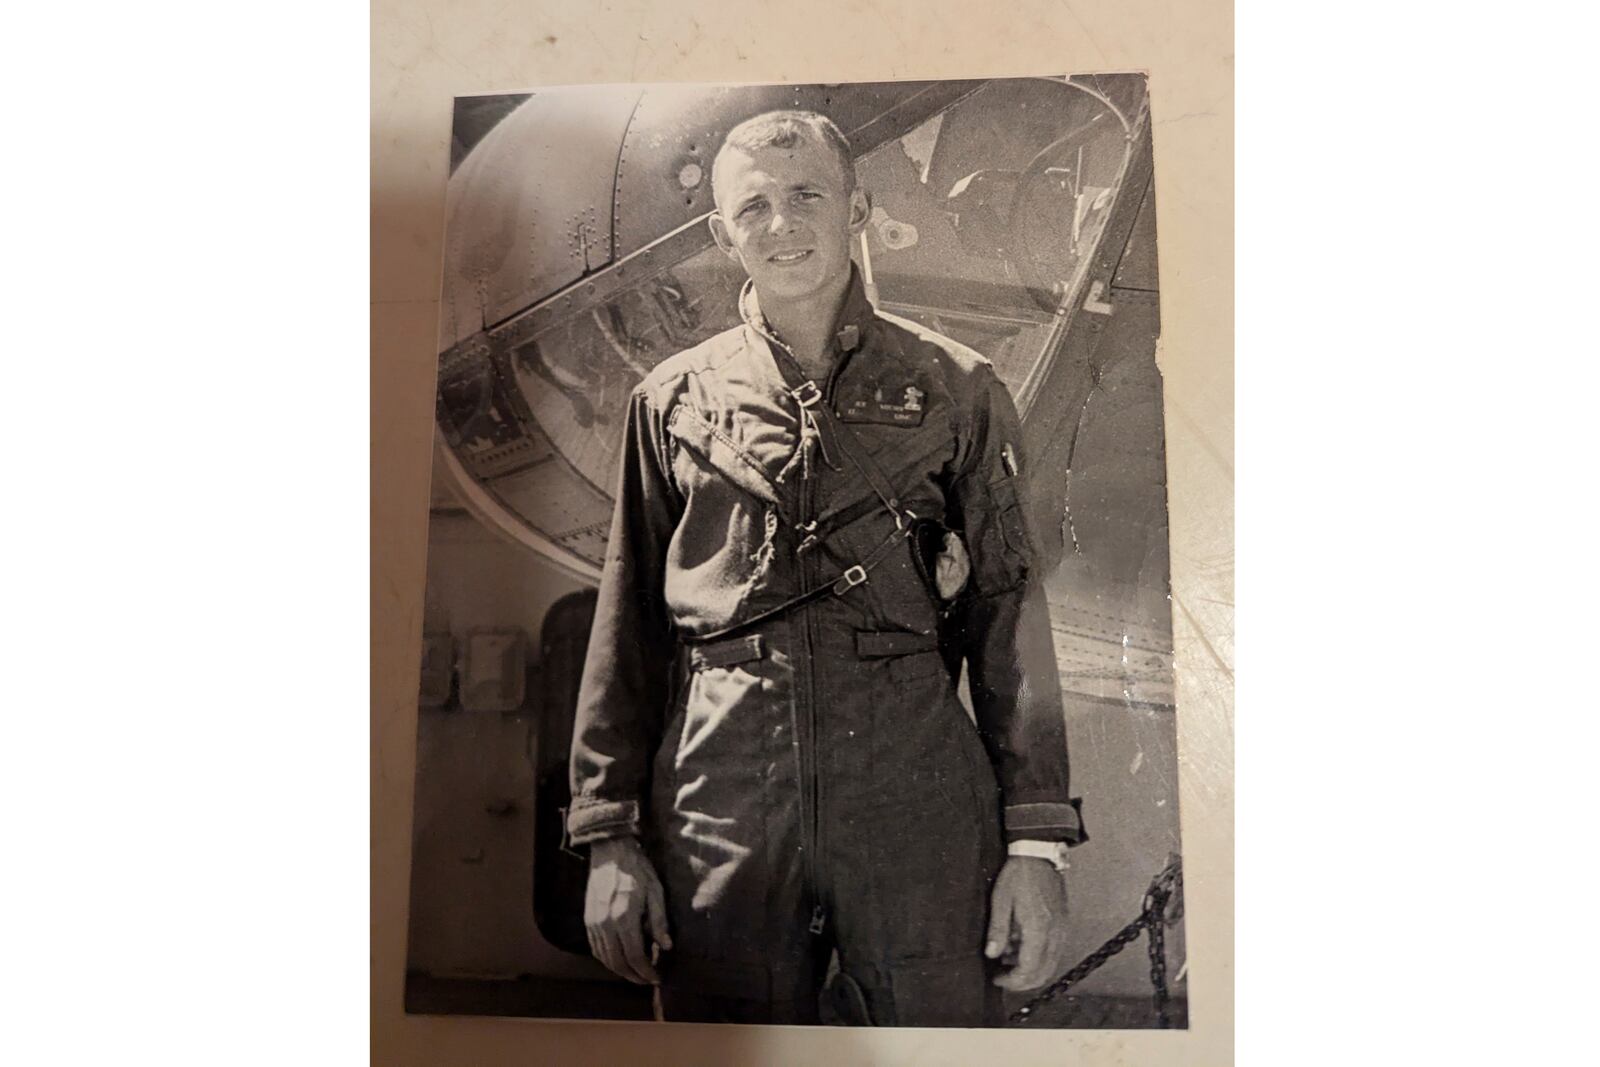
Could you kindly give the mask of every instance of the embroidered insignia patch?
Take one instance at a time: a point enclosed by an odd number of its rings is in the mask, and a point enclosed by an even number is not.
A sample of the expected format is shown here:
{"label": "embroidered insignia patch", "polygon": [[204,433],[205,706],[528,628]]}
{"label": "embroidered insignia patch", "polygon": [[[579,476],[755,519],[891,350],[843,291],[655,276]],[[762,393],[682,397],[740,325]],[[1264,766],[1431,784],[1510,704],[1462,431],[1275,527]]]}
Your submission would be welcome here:
{"label": "embroidered insignia patch", "polygon": [[867,423],[914,427],[920,425],[926,410],[927,393],[917,383],[897,380],[868,380],[842,391],[836,406],[836,414],[841,421],[849,423]]}

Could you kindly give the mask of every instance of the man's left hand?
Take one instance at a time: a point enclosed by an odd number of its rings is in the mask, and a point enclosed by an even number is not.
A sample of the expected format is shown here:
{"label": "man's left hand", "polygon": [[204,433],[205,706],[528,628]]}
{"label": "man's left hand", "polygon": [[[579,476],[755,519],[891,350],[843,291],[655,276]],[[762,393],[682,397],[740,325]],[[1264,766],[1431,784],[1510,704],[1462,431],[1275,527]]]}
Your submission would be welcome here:
{"label": "man's left hand", "polygon": [[1010,857],[1003,866],[992,891],[990,919],[984,955],[997,960],[1012,947],[1016,948],[1016,964],[995,979],[994,985],[1014,992],[1036,989],[1062,975],[1069,962],[1065,923],[1068,906],[1064,877],[1047,861],[1029,857]]}

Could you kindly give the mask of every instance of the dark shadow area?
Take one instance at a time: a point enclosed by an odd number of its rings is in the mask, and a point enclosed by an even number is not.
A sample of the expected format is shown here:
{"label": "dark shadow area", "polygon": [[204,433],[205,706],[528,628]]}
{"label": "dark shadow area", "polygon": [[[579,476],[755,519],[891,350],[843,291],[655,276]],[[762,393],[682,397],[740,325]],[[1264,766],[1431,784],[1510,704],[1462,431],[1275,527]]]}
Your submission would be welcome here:
{"label": "dark shadow area", "polygon": [[514,979],[481,979],[443,978],[412,972],[406,978],[405,1011],[410,1014],[519,1016],[582,1019],[653,1020],[652,989],[619,982],[599,982],[521,977]]}

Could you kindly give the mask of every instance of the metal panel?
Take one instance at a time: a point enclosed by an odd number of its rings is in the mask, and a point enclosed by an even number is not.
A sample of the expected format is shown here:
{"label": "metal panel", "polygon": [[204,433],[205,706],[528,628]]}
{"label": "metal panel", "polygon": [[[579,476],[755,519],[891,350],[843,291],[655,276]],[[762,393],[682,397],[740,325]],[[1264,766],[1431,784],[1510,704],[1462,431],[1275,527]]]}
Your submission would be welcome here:
{"label": "metal panel", "polygon": [[440,348],[447,348],[612,261],[611,224],[617,146],[621,143],[640,91],[578,88],[540,91],[524,102],[476,145],[450,179],[447,194]]}
{"label": "metal panel", "polygon": [[536,928],[529,902],[533,890],[534,776],[530,753],[532,717],[525,714],[465,714],[455,711],[422,710],[418,716],[416,789],[414,809],[407,970],[431,975],[512,978],[525,974],[584,980],[595,985],[613,979],[597,961],[562,952],[545,941]]}
{"label": "metal panel", "polygon": [[611,498],[577,476],[563,461],[538,465],[488,483],[488,488],[506,507],[536,523],[538,529],[557,545],[598,568],[603,564],[604,549],[611,513]]}
{"label": "metal panel", "polygon": [[488,628],[469,632],[464,639],[460,680],[460,705],[463,710],[475,712],[510,712],[520,708],[525,700],[528,647],[525,632],[516,628]]}

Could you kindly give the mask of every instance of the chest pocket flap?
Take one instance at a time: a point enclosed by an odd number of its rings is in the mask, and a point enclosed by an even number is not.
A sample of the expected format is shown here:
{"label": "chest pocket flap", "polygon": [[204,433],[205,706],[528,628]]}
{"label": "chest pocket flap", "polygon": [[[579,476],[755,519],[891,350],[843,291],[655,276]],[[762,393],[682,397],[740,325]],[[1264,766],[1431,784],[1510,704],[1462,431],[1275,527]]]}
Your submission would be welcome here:
{"label": "chest pocket flap", "polygon": [[691,407],[681,405],[674,408],[667,422],[668,432],[699,459],[729,481],[753,496],[782,509],[783,502],[776,488],[759,462],[719,428]]}

